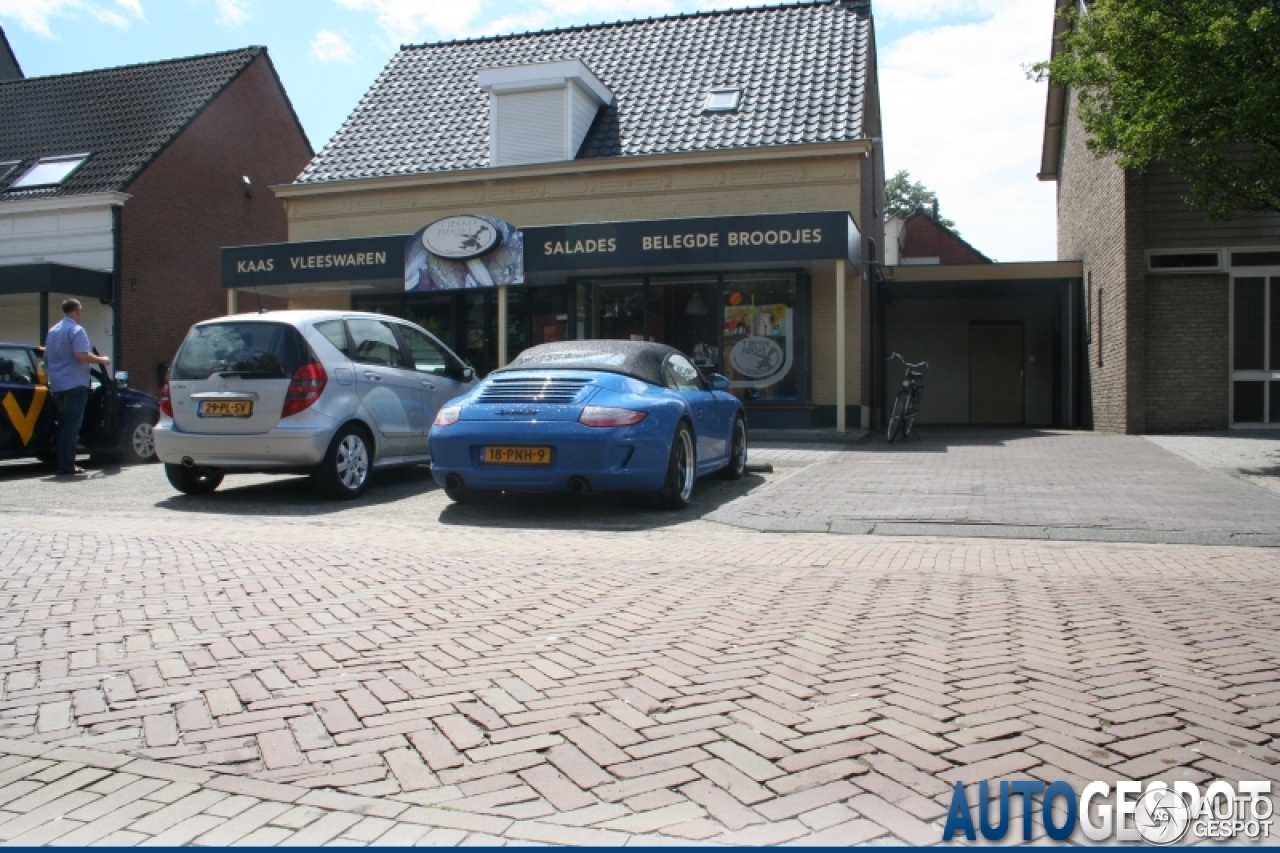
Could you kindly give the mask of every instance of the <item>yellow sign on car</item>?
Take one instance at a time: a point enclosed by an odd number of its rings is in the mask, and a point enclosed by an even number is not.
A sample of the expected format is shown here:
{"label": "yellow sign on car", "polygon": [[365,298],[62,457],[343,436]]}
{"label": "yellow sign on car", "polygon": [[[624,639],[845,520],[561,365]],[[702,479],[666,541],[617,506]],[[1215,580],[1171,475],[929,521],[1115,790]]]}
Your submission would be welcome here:
{"label": "yellow sign on car", "polygon": [[486,446],[484,450],[484,462],[492,464],[534,465],[549,465],[551,461],[551,448],[538,446],[531,447],[515,446]]}
{"label": "yellow sign on car", "polygon": [[33,396],[28,409],[24,412],[14,393],[10,392],[3,399],[2,407],[22,442],[24,447],[29,444],[34,433],[40,413],[43,409],[49,390],[44,386],[37,385],[33,389]]}
{"label": "yellow sign on car", "polygon": [[206,400],[200,402],[197,414],[201,417],[248,417],[252,415],[253,404],[252,400]]}

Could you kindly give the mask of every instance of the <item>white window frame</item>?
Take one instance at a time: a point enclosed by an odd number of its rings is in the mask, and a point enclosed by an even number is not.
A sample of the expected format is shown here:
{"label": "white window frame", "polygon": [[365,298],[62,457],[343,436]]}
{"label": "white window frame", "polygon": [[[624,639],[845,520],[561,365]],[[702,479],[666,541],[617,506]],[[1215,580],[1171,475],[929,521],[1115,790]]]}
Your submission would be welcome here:
{"label": "white window frame", "polygon": [[[90,153],[85,153],[48,156],[39,159],[8,186],[9,191],[35,189],[59,186],[66,182],[83,164],[90,157]],[[75,161],[73,167],[56,180],[36,183],[23,183],[24,179],[31,175],[42,166]]]}
{"label": "white window frame", "polygon": [[[706,113],[725,113],[736,112],[741,105],[742,93],[741,87],[735,86],[713,87],[704,98],[701,112]],[[724,97],[732,95],[732,102],[724,104],[715,104],[717,97]]]}

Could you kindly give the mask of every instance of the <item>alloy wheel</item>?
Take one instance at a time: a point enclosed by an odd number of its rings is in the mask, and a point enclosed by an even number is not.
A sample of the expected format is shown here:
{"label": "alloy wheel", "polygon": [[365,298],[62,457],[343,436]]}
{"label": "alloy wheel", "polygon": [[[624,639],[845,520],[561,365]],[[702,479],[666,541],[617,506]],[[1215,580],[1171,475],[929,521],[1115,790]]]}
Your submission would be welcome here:
{"label": "alloy wheel", "polygon": [[131,443],[134,454],[140,459],[151,460],[155,454],[155,448],[153,428],[152,424],[144,421],[136,425],[131,435]]}
{"label": "alloy wheel", "polygon": [[682,501],[688,501],[693,490],[695,478],[695,471],[693,463],[694,458],[691,434],[686,430],[681,430],[678,436],[680,443],[678,450],[677,468],[680,486],[680,497]]}
{"label": "alloy wheel", "polygon": [[345,488],[352,490],[360,488],[368,476],[369,468],[369,457],[367,447],[360,435],[352,433],[343,437],[337,450],[336,459],[336,471],[338,479]]}

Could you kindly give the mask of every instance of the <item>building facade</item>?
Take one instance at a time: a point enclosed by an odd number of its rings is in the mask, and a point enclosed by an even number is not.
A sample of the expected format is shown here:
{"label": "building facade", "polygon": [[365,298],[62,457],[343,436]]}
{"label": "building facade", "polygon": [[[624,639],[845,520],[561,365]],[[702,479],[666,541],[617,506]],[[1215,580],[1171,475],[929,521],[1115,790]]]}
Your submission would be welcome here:
{"label": "building facade", "polygon": [[[483,373],[509,361],[524,347],[555,340],[586,338],[653,339],[685,349],[708,372],[725,373],[757,426],[855,428],[869,419],[873,295],[867,272],[883,243],[883,173],[873,31],[869,2],[844,0],[676,17],[401,48],[335,137],[295,182],[274,188],[288,209],[289,245],[229,248],[224,254],[224,283],[242,304],[254,292],[286,295],[291,306],[366,309],[405,316],[428,327]],[[424,228],[464,218],[502,231],[501,252],[521,246],[520,276],[488,257],[453,262],[434,252]],[[270,257],[286,267],[283,274],[259,265]]]}
{"label": "building facade", "polygon": [[0,340],[39,344],[67,295],[80,298],[91,339],[140,389],[158,391],[166,367],[191,323],[226,312],[225,292],[220,287],[220,248],[226,244],[286,238],[284,208],[267,187],[296,177],[313,153],[264,48],[255,47],[218,54],[65,75],[0,80],[0,251]]}
{"label": "building facade", "polygon": [[[1095,156],[1087,147],[1087,133],[1080,122],[1073,93],[1051,86],[1047,105],[1040,177],[1058,184],[1058,257],[1082,262],[1085,311],[1082,318],[1088,356],[1083,377],[1088,423],[1103,431],[1130,433],[1261,427],[1280,424],[1280,215],[1243,213],[1231,220],[1215,220],[1185,204],[1186,184],[1161,164],[1143,173],[1120,168],[1112,158]],[[1055,22],[1054,50],[1066,22],[1060,17]]]}

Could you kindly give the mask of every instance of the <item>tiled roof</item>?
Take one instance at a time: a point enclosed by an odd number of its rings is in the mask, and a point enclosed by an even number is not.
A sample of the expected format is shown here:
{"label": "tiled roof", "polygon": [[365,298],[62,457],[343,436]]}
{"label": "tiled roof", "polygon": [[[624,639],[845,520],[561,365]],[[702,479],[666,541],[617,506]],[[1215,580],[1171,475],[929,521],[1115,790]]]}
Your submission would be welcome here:
{"label": "tiled roof", "polygon": [[[593,158],[863,139],[872,50],[870,0],[842,0],[677,16],[500,37],[402,47],[332,139],[297,179],[302,183],[478,168],[489,166],[489,97],[477,84],[477,73],[484,68],[580,58],[616,96],[615,104],[599,114],[578,155]],[[725,85],[742,87],[741,107],[734,113],[704,114],[699,110],[709,89]]]}
{"label": "tiled roof", "polygon": [[[217,54],[69,74],[0,81],[0,162],[22,160],[22,165],[0,181],[0,202],[121,190],[213,98],[265,49],[251,47]],[[89,152],[91,156],[59,186],[43,189],[3,191],[37,159],[46,156]]]}

